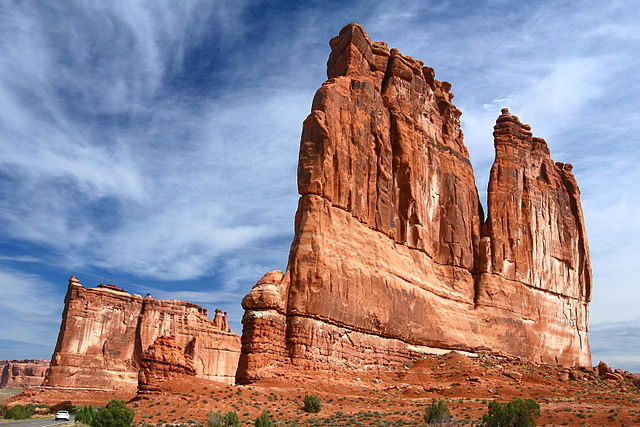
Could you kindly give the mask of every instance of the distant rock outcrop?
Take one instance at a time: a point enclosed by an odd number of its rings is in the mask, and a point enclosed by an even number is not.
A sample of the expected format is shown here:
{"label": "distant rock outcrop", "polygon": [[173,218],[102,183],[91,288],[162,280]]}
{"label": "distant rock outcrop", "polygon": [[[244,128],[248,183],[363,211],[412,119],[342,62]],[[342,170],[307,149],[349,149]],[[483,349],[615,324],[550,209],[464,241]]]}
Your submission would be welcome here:
{"label": "distant rock outcrop", "polygon": [[452,103],[451,84],[434,79],[434,70],[380,42],[371,42],[359,24],[349,24],[330,43],[332,49],[327,66],[328,79],[317,92],[302,131],[298,169],[299,201],[287,271],[269,271],[244,299],[243,335],[238,381],[245,382],[272,375],[283,366],[319,368],[380,366],[410,359],[437,348],[483,351],[521,357],[532,361],[591,366],[587,335],[587,308],[591,293],[589,253],[577,185],[569,165],[553,164],[544,140],[532,136],[530,129],[505,109],[494,127],[496,158],[489,185],[488,218],[485,222],[459,120],[461,113]]}
{"label": "distant rock outcrop", "polygon": [[21,360],[0,360],[0,388],[10,387],[15,388],[28,388],[42,385],[46,371],[49,365],[49,360],[29,359]]}
{"label": "distant rock outcrop", "polygon": [[192,303],[174,300],[156,300],[149,296],[143,297],[129,293],[113,285],[100,285],[94,289],[85,289],[73,275],[69,283],[58,341],[44,382],[46,386],[81,388],[112,389],[136,389],[143,355],[160,336],[171,335],[176,345],[189,350],[195,375],[202,378],[233,384],[240,350],[240,337],[230,331],[225,313],[217,309],[214,320],[207,319],[207,310]]}

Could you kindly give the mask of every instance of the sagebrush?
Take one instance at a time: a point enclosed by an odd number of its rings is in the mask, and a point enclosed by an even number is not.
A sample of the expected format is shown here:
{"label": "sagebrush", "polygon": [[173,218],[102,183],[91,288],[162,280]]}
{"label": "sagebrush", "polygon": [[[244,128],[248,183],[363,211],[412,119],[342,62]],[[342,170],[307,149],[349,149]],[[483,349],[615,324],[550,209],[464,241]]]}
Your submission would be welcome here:
{"label": "sagebrush", "polygon": [[512,401],[507,403],[493,402],[489,403],[489,413],[483,416],[481,425],[488,427],[501,427],[505,426],[514,427],[529,427],[536,426],[533,416],[540,416],[540,405],[531,399],[522,400],[521,398],[517,398]]}
{"label": "sagebrush", "polygon": [[314,395],[305,395],[304,400],[304,411],[311,413],[319,413],[322,407],[321,400],[318,396]]}
{"label": "sagebrush", "polygon": [[437,400],[434,398],[431,403],[426,408],[423,416],[424,422],[428,424],[445,423],[449,422],[452,418],[449,410],[444,400]]}

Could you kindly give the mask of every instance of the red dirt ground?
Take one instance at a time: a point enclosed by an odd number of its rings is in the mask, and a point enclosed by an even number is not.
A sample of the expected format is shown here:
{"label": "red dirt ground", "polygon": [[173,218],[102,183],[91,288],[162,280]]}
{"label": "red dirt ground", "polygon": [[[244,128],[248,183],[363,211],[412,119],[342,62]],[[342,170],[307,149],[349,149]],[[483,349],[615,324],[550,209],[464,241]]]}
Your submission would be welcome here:
{"label": "red dirt ground", "polygon": [[[191,377],[182,377],[168,382],[164,392],[131,395],[104,392],[100,394],[78,391],[28,390],[13,398],[9,402],[56,403],[62,400],[71,400],[75,405],[102,404],[113,398],[125,399],[136,412],[135,422],[139,424],[167,424],[206,423],[207,413],[213,410],[235,411],[244,425],[253,425],[255,418],[265,409],[283,425],[397,425],[420,424],[425,407],[434,399],[445,399],[455,421],[461,424],[474,424],[486,413],[488,403],[494,400],[509,401],[517,397],[533,399],[541,405],[541,415],[535,419],[538,425],[640,425],[640,390],[630,381],[603,380],[589,369],[571,369],[547,365],[536,365],[516,360],[483,355],[477,358],[470,358],[459,353],[452,352],[442,356],[432,355],[411,364],[400,365],[383,371],[335,372],[286,372],[276,378],[245,386],[227,385]],[[308,414],[302,410],[304,394],[315,394],[322,399],[323,409],[317,414]]]}

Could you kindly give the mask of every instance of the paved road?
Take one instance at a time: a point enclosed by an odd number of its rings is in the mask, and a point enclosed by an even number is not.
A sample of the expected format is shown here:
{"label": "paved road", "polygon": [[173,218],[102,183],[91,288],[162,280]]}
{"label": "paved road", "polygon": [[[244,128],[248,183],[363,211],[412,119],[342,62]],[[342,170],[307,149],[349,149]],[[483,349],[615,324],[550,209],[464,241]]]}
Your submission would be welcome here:
{"label": "paved road", "polygon": [[[67,421],[61,420],[56,421],[53,417],[49,417],[45,418],[41,418],[24,420],[14,421],[9,421],[0,423],[0,427],[48,427],[55,426],[68,423]],[[73,416],[71,416],[71,422],[73,422]]]}

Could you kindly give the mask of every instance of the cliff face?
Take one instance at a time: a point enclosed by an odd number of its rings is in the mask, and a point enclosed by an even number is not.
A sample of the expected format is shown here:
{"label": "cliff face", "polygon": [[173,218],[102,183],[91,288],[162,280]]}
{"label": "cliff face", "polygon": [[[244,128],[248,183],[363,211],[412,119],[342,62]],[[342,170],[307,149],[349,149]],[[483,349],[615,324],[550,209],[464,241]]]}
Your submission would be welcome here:
{"label": "cliff face", "polygon": [[158,300],[129,293],[112,285],[100,285],[94,289],[85,289],[73,275],[69,283],[58,341],[44,382],[44,386],[108,389],[136,389],[142,354],[151,346],[158,336],[172,335],[179,346],[190,349],[193,359],[196,376],[222,382],[233,383],[240,349],[240,338],[230,331],[225,315],[218,309],[213,321],[208,319],[207,310],[194,304],[172,300]]}
{"label": "cliff face", "polygon": [[533,137],[528,125],[520,123],[519,119],[504,108],[494,127],[496,157],[491,172],[488,191],[488,216],[483,232],[476,302],[477,307],[498,309],[505,313],[515,313],[525,326],[525,333],[515,336],[501,338],[511,342],[512,347],[533,350],[537,354],[553,348],[556,354],[550,354],[543,360],[584,365],[591,365],[587,338],[588,318],[588,303],[591,299],[591,270],[588,245],[577,183],[572,173],[572,164],[555,163],[551,160],[546,142],[541,138]]}
{"label": "cliff face", "polygon": [[[378,41],[372,43],[359,24],[350,24],[332,41],[326,81],[314,96],[312,111],[303,124],[298,171],[299,202],[287,272],[268,272],[244,299],[243,335],[238,380],[243,382],[266,376],[283,364],[307,367],[340,366],[355,368],[392,363],[414,357],[435,347],[516,355],[533,360],[587,365],[591,361],[585,335],[590,283],[588,252],[577,187],[568,167],[555,167],[544,144],[506,112],[498,120],[495,133],[496,159],[489,186],[489,221],[485,223],[459,121],[460,111],[451,103],[450,83],[435,81],[433,70]],[[537,178],[544,166],[545,178]]]}
{"label": "cliff face", "polygon": [[49,361],[36,359],[26,359],[22,360],[0,360],[0,388],[10,387],[15,388],[26,388],[40,386],[42,385],[45,373],[49,365]]}

